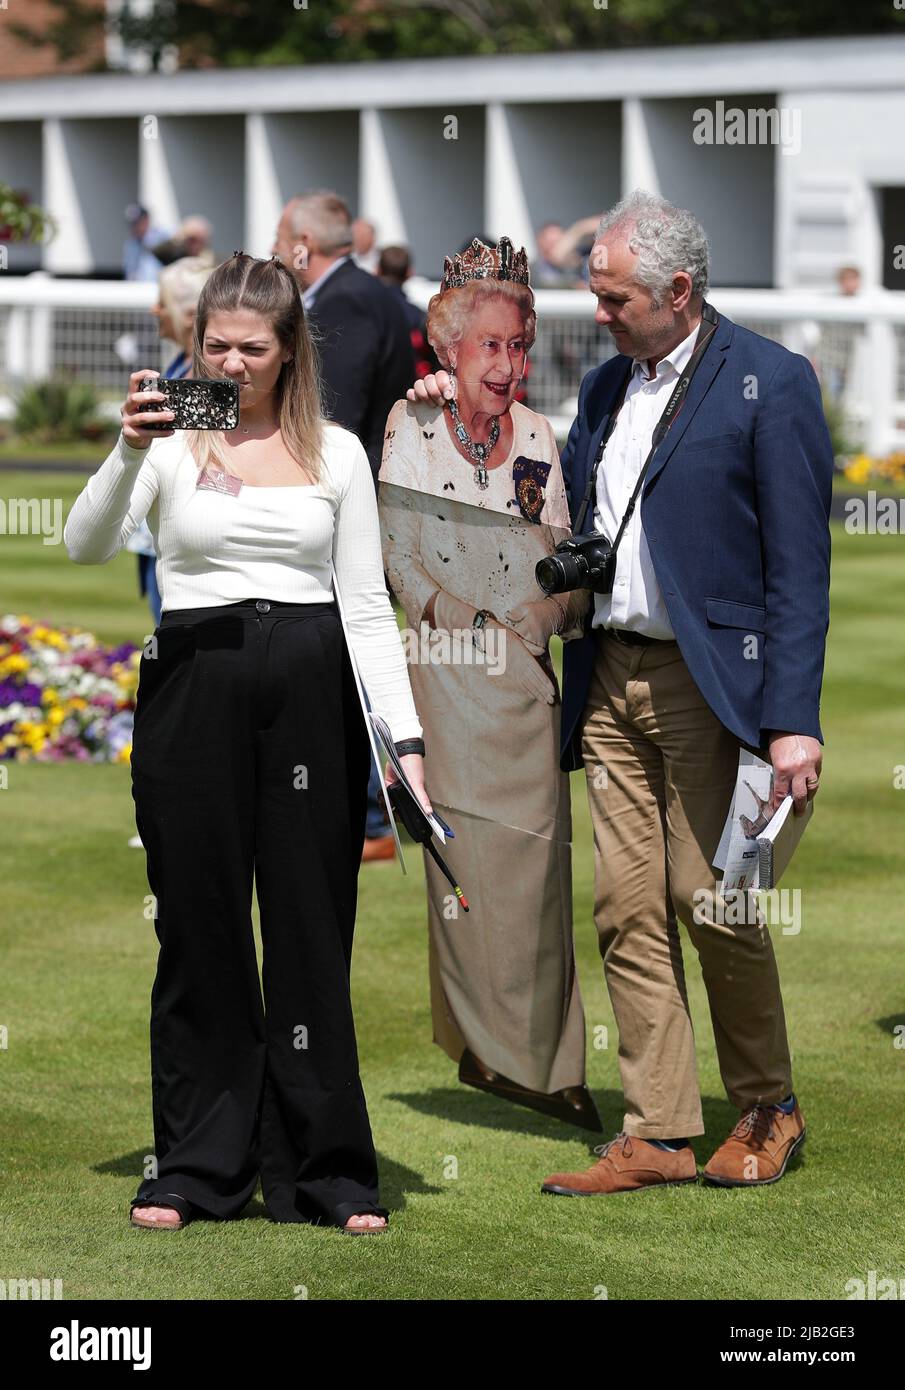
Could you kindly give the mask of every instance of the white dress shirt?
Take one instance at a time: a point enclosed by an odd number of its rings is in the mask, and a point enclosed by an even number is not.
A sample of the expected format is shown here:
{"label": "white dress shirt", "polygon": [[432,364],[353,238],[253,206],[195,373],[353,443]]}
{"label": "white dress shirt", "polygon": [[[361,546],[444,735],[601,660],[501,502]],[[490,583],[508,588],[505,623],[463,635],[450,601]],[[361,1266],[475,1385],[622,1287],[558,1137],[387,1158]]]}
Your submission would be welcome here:
{"label": "white dress shirt", "polygon": [[[641,469],[649,453],[653,432],[680,376],[692,354],[700,324],[656,365],[654,378],[648,378],[646,362],[636,358],[624,401],[597,472],[594,528],[613,542]],[[670,640],[676,638],[654,569],[642,523],[642,507],[640,497],[616,552],[616,565],[612,594],[595,594],[592,627],[607,626],[631,630],[655,638]]]}

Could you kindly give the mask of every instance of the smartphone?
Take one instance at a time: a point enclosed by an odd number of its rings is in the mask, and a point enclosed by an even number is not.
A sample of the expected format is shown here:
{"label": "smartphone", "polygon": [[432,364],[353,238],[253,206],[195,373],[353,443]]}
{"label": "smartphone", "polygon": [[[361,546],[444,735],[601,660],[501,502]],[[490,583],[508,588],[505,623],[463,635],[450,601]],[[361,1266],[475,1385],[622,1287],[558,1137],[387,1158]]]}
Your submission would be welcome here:
{"label": "smartphone", "polygon": [[150,430],[182,429],[231,430],[237,428],[239,421],[239,388],[235,381],[217,379],[169,378],[149,376],[142,379],[140,391],[163,392],[167,401],[148,402],[145,408],[150,411],[171,409],[175,417],[158,425],[147,424],[143,427]]}

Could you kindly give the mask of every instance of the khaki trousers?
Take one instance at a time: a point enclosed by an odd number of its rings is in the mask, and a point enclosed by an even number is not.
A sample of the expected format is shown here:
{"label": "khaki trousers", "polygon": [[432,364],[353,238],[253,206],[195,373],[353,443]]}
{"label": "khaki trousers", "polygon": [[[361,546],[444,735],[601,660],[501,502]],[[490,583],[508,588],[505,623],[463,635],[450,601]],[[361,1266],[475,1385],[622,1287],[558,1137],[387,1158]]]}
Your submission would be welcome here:
{"label": "khaki trousers", "polygon": [[[769,932],[761,920],[744,925],[720,924],[716,886],[718,879],[711,864],[728,810],[737,773],[739,742],[715,717],[694,683],[676,641],[629,647],[595,629],[596,655],[591,687],[583,718],[582,748],[595,841],[595,917],[605,974],[619,1034],[619,1060],[625,1103],[624,1132],[644,1139],[689,1137],[704,1133],[693,1036],[677,920],[684,922],[702,965],[722,1079],[730,1101],[740,1109],[785,1098],[792,1089],[790,1057],[776,963]],[[712,895],[706,900],[694,897],[701,889]]]}

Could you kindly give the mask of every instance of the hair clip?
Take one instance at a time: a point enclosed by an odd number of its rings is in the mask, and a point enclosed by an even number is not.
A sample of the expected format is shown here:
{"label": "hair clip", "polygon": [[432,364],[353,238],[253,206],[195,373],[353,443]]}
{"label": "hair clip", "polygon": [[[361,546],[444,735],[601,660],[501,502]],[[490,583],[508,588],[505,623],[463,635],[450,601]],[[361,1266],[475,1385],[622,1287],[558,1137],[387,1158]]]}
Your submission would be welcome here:
{"label": "hair clip", "polygon": [[243,256],[245,254],[243,250],[237,250],[233,252],[233,257],[235,258]]}

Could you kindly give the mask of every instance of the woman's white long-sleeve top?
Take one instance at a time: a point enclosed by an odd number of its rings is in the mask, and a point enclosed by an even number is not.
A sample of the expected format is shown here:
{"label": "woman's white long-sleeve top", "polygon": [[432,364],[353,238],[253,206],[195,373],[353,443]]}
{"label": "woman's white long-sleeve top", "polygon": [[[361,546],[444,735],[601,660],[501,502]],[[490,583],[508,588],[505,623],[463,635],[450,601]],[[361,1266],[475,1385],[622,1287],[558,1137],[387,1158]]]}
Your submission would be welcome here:
{"label": "woman's white long-sleeve top", "polygon": [[222,605],[250,598],[297,603],[333,600],[333,564],[346,621],[346,632],[373,710],[384,718],[395,741],[423,734],[411,691],[401,638],[385,583],[376,495],[367,456],[355,434],[329,423],[323,429],[323,481],[312,486],[242,486],[238,496],[197,487],[198,467],[182,432],[152,442],[145,451],[134,449],[121,437],[78,497],[63,529],[68,556],[78,564],[105,563],[115,556],[145,517],[157,551],[157,575],[164,611]]}

